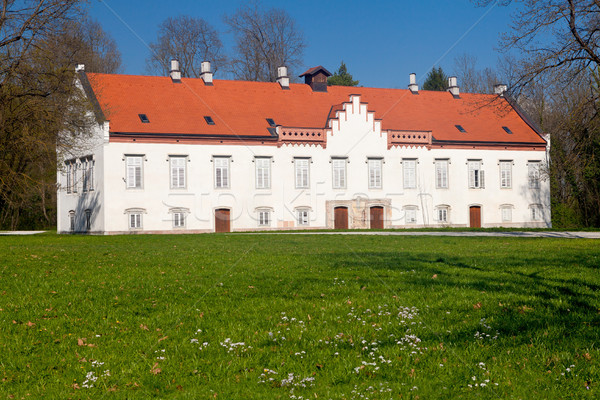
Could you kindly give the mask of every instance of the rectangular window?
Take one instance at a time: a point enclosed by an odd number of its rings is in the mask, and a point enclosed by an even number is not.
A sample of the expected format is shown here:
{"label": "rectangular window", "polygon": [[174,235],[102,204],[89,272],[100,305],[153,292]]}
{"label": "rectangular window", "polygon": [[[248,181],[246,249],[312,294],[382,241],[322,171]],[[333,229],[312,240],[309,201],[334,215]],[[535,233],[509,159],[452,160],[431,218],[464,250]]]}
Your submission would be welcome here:
{"label": "rectangular window", "polygon": [[437,221],[440,222],[444,223],[448,222],[448,208],[446,207],[438,207],[436,211],[437,217]]}
{"label": "rectangular window", "polygon": [[403,165],[403,184],[405,189],[412,189],[416,188],[416,173],[417,159],[403,159],[402,163]]}
{"label": "rectangular window", "polygon": [[346,169],[347,159],[343,158],[339,158],[335,159],[332,159],[333,179],[333,189],[342,189],[346,188]]}
{"label": "rectangular window", "polygon": [[258,225],[261,226],[270,226],[271,224],[271,218],[270,214],[271,214],[270,210],[259,210],[258,213]]}
{"label": "rectangular window", "polygon": [[408,224],[415,224],[417,219],[417,211],[416,207],[412,206],[407,206],[405,209],[405,223]]}
{"label": "rectangular window", "polygon": [[138,189],[142,188],[143,172],[142,166],[143,156],[126,156],[126,167],[127,171],[126,186],[129,189]]}
{"label": "rectangular window", "polygon": [[484,172],[482,169],[482,164],[481,160],[469,160],[468,162],[469,184],[469,188],[476,189],[484,189]]}
{"label": "rectangular window", "polygon": [[230,186],[229,171],[229,167],[230,157],[213,157],[214,164],[215,180],[215,188],[229,188]]}
{"label": "rectangular window", "polygon": [[69,194],[73,192],[73,164],[70,160],[65,163],[66,167],[67,185],[67,193],[69,193]]}
{"label": "rectangular window", "polygon": [[73,211],[69,212],[69,217],[70,231],[73,232],[75,231],[75,213],[76,212]]}
{"label": "rectangular window", "polygon": [[142,214],[140,213],[130,213],[128,214],[129,224],[129,228],[132,229],[141,229],[142,225]]}
{"label": "rectangular window", "polygon": [[369,189],[382,189],[382,159],[368,159],[369,185]]}
{"label": "rectangular window", "polygon": [[441,189],[448,189],[448,160],[435,160],[436,187],[436,188]]}
{"label": "rectangular window", "polygon": [[305,209],[300,209],[302,210],[297,210],[297,224],[300,226],[308,226],[309,224],[309,210]]}
{"label": "rectangular window", "polygon": [[502,222],[511,222],[512,220],[512,207],[508,206],[505,206],[501,207],[501,214]]}
{"label": "rectangular window", "polygon": [[169,156],[170,166],[170,185],[171,189],[182,189],[186,188],[186,165],[187,157],[183,156]]}
{"label": "rectangular window", "polygon": [[255,160],[256,189],[269,189],[271,184],[270,174],[271,162],[271,157],[256,157]]}
{"label": "rectangular window", "polygon": [[542,214],[542,207],[539,205],[531,205],[531,219],[534,221],[540,221],[543,219]]}
{"label": "rectangular window", "polygon": [[91,230],[91,210],[87,209],[89,210],[85,210],[85,215],[86,229],[87,231]]}
{"label": "rectangular window", "polygon": [[294,158],[295,172],[295,188],[300,189],[309,188],[309,171],[310,159],[306,158]]}
{"label": "rectangular window", "polygon": [[530,161],[528,164],[528,178],[529,188],[536,189],[540,188],[540,162],[538,161]]}
{"label": "rectangular window", "polygon": [[185,213],[183,212],[173,212],[173,227],[176,228],[181,228],[185,227]]}
{"label": "rectangular window", "polygon": [[512,161],[500,161],[500,187],[503,188],[511,188],[512,186]]}

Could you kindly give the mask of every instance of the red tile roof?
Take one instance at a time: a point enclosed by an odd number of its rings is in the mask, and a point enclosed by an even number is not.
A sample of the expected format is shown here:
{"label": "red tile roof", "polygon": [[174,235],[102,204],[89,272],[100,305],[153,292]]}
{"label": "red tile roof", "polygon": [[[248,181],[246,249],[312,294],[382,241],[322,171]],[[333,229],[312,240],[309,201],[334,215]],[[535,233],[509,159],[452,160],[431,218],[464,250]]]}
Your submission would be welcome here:
{"label": "red tile roof", "polygon": [[[96,74],[88,73],[88,78],[105,116],[110,122],[110,133],[154,134],[259,137],[271,136],[266,118],[272,118],[277,125],[299,128],[326,128],[329,118],[333,118],[341,103],[348,102],[351,94],[360,95],[360,101],[368,104],[368,108],[382,124],[382,130],[407,131],[431,131],[434,141],[444,141],[546,144],[542,137],[532,129],[506,100],[495,95],[487,95],[462,93],[457,100],[449,92],[421,91],[416,96],[408,90],[334,86],[328,87],[328,92],[314,92],[307,84],[290,84],[290,90],[282,90],[278,83],[214,80],[213,86],[205,86],[201,79],[182,78],[181,83],[174,83],[167,77]],[[146,114],[151,123],[142,123],[137,114]],[[215,125],[207,125],[203,116],[211,116]],[[463,126],[467,133],[460,133],[455,125]],[[514,134],[507,134],[502,126],[507,126]]]}
{"label": "red tile roof", "polygon": [[312,75],[318,72],[318,71],[322,71],[328,76],[332,76],[332,74],[326,69],[323,66],[319,65],[319,66],[311,68],[306,71],[300,75],[298,76],[301,77],[308,75]]}

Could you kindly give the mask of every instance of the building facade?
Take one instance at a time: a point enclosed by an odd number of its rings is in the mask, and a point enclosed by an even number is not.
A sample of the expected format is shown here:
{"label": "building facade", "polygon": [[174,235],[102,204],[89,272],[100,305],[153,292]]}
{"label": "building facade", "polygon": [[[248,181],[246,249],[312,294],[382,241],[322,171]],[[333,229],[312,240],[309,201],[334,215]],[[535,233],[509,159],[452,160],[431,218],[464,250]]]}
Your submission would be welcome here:
{"label": "building facade", "polygon": [[95,105],[97,122],[85,150],[63,157],[58,175],[58,231],[100,233],[176,233],[292,229],[374,229],[430,227],[550,227],[550,190],[544,174],[549,144],[499,87],[497,95],[462,94],[452,77],[449,92],[419,91],[412,75],[408,90],[323,86],[328,72],[320,66],[304,73],[305,84],[290,84],[284,67],[277,83],[213,80],[208,62],[200,79],[181,78],[175,62],[170,77],[88,74],[79,70],[80,85]]}

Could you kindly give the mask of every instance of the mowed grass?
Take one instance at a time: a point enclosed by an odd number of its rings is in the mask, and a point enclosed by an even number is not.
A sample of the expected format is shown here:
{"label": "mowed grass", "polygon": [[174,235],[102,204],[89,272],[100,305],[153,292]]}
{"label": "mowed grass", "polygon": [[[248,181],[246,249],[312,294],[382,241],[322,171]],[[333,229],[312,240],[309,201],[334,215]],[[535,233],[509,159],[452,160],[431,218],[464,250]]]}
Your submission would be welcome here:
{"label": "mowed grass", "polygon": [[599,389],[600,299],[600,242],[591,240],[313,235],[158,235],[101,237],[44,235],[29,237],[0,237],[0,398],[90,398],[289,399],[524,398],[597,398]]}

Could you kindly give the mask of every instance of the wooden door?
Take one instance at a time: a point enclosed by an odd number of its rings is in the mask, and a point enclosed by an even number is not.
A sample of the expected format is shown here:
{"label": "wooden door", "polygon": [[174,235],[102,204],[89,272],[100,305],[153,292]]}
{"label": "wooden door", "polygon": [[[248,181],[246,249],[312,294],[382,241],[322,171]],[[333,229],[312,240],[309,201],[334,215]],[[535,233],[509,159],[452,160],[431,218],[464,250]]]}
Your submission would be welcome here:
{"label": "wooden door", "polygon": [[338,207],[334,208],[334,229],[348,229],[348,208],[346,207]]}
{"label": "wooden door", "polygon": [[230,209],[216,209],[215,212],[215,232],[230,232]]}
{"label": "wooden door", "polygon": [[481,226],[481,207],[479,206],[471,206],[470,209],[470,227],[475,228],[480,228]]}
{"label": "wooden door", "polygon": [[384,208],[380,206],[370,207],[370,228],[373,229],[384,229]]}

